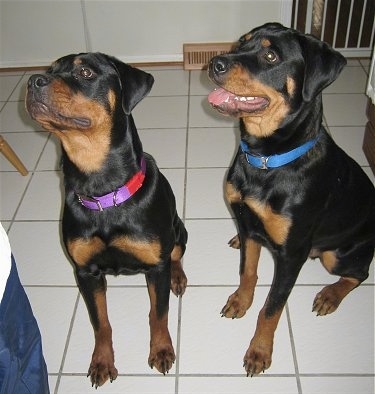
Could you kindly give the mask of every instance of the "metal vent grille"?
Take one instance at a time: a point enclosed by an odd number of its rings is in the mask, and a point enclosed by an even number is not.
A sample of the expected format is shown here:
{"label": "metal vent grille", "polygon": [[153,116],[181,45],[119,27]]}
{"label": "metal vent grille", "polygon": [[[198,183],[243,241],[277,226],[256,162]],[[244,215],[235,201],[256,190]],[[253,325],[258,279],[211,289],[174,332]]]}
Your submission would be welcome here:
{"label": "metal vent grille", "polygon": [[184,70],[194,70],[207,68],[207,66],[212,57],[231,51],[231,50],[235,44],[233,43],[195,43],[191,44],[187,43],[183,45],[183,54]]}

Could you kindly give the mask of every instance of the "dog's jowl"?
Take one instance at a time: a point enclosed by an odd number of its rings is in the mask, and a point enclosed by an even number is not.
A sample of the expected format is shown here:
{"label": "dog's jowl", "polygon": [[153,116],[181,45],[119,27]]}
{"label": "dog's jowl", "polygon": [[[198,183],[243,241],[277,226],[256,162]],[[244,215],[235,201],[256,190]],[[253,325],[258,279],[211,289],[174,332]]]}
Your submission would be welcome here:
{"label": "dog's jowl", "polygon": [[178,297],[184,293],[187,282],[181,263],[187,240],[187,232],[176,211],[175,199],[168,181],[159,171],[152,157],[143,150],[131,112],[136,105],[148,94],[153,84],[153,78],[150,74],[125,64],[114,58],[100,53],[89,53],[66,56],[54,62],[45,74],[31,76],[28,83],[26,106],[31,117],[61,140],[65,195],[62,225],[63,241],[74,266],[77,283],[87,306],[95,337],[95,346],[88,372],[93,386],[99,387],[108,380],[115,380],[118,374],[114,361],[114,353],[112,345],[112,331],[107,314],[105,274],[128,274],[145,273],[151,306],[149,317],[150,331],[150,344],[149,365],[166,374],[176,358],[168,329],[168,313],[170,288]]}
{"label": "dog's jowl", "polygon": [[221,113],[240,119],[241,144],[227,178],[226,197],[234,213],[239,234],[230,241],[231,246],[240,248],[240,284],[222,309],[222,315],[229,318],[241,318],[252,304],[257,277],[257,266],[262,245],[269,249],[275,262],[275,270],[272,285],[265,303],[259,314],[256,330],[244,357],[244,365],[248,375],[257,374],[271,366],[274,335],[281,313],[302,266],[308,258],[318,258],[329,273],[340,276],[338,281],[322,289],[313,302],[313,309],[319,316],[334,312],[346,295],[368,277],[369,266],[374,256],[375,232],[375,193],[374,186],[359,166],[337,146],[322,125],[322,90],[335,80],[346,63],[345,58],[328,45],[309,35],[305,35],[276,23],[270,23],[254,29],[240,38],[238,45],[231,53],[214,57],[209,64],[209,77],[218,87],[207,97],[211,105]]}

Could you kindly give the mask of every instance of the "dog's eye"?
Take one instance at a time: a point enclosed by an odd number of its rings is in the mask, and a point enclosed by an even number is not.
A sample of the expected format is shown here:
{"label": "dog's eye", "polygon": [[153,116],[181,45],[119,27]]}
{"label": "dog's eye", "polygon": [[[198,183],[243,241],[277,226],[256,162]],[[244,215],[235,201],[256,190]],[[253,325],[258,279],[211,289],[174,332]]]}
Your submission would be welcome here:
{"label": "dog's eye", "polygon": [[269,49],[266,53],[265,51],[264,57],[267,61],[267,62],[271,63],[275,63],[278,59],[278,57],[275,52],[274,52],[270,50]]}
{"label": "dog's eye", "polygon": [[92,70],[88,68],[82,67],[80,70],[80,76],[81,76],[85,79],[89,79],[93,78],[94,74]]}

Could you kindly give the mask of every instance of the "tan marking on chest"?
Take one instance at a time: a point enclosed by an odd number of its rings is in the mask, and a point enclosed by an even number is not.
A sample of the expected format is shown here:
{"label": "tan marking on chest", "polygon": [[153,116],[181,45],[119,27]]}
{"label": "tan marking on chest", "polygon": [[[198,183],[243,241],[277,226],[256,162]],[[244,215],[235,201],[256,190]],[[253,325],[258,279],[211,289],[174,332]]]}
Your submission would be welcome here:
{"label": "tan marking on chest", "polygon": [[67,249],[70,255],[74,261],[78,266],[84,266],[97,254],[104,250],[106,247],[103,241],[98,237],[94,237],[87,239],[79,238],[72,240],[67,241]]}
{"label": "tan marking on chest", "polygon": [[288,236],[291,225],[292,224],[290,218],[281,215],[276,213],[272,210],[271,206],[263,203],[251,197],[248,197],[244,199],[245,204],[259,217],[262,222],[266,232],[270,237],[276,244],[281,245],[285,242]]}
{"label": "tan marking on chest", "polygon": [[136,258],[142,262],[146,264],[155,265],[159,263],[161,258],[161,246],[158,240],[154,240],[149,242],[136,240],[131,238],[127,236],[121,236],[114,239],[110,242],[110,246],[115,247],[126,253],[132,254]]}

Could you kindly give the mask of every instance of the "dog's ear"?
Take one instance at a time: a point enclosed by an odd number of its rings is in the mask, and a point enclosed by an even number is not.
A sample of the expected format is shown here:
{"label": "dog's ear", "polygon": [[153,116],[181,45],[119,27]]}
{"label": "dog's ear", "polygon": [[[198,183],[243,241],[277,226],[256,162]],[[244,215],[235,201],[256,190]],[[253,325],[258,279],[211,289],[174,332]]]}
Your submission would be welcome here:
{"label": "dog's ear", "polygon": [[310,101],[325,88],[331,84],[338,76],[343,68],[346,64],[346,59],[340,53],[333,49],[327,44],[310,35],[306,35],[300,34],[299,37],[305,64],[305,69],[303,89],[302,93],[303,99],[306,102]]}
{"label": "dog's ear", "polygon": [[154,83],[154,79],[152,75],[122,62],[117,59],[111,57],[110,60],[117,71],[121,85],[122,93],[122,103],[123,109],[126,115],[129,115],[137,104],[149,93]]}

